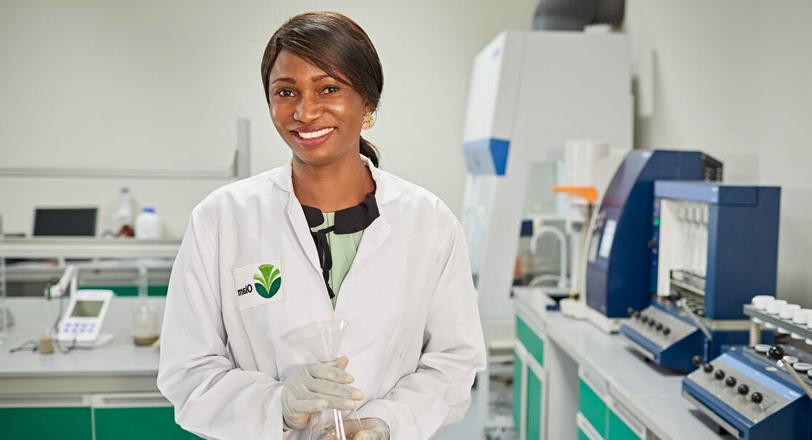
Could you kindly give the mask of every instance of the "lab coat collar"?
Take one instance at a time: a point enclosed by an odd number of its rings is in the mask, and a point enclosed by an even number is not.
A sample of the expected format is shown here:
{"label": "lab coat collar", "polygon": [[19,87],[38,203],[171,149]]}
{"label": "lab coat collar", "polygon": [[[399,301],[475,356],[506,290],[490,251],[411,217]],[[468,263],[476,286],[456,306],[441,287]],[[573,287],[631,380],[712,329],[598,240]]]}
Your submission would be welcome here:
{"label": "lab coat collar", "polygon": [[[376,186],[375,194],[376,200],[379,206],[396,198],[401,194],[396,186],[392,184],[391,177],[374,166],[370,160],[361,154],[360,157],[364,163],[369,169]],[[285,191],[292,193],[292,172],[291,163],[289,162],[285,165],[274,169],[270,171],[269,176],[276,186]]]}
{"label": "lab coat collar", "polygon": [[[389,174],[379,171],[366,157],[361,156],[376,183],[375,198],[381,213],[365,230],[352,265],[367,264],[373,261],[375,252],[385,243],[391,232],[391,227],[385,216],[381,205],[394,199],[400,194]],[[313,269],[321,275],[321,269],[315,245],[310,234],[310,230],[301,205],[292,189],[291,163],[271,170],[269,178],[281,189],[288,192],[288,200],[286,208],[288,218],[293,232],[311,264]],[[347,298],[343,301],[339,300],[336,307],[346,302]]]}

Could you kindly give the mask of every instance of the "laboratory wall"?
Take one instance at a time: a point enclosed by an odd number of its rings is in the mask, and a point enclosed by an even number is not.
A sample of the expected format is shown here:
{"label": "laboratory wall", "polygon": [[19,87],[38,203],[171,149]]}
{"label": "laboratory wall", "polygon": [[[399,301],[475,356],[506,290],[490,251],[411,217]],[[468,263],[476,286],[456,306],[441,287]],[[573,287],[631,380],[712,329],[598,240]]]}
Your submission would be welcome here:
{"label": "laboratory wall", "polygon": [[752,0],[628,0],[625,26],[633,45],[637,103],[635,126],[637,147],[701,149],[724,161],[726,180],[737,183],[753,183],[782,186],[782,199],[780,231],[778,297],[812,307],[812,274],[809,257],[812,246],[812,181],[809,177],[812,157],[812,32],[810,25],[812,2],[805,0],[777,0],[768,2]]}
{"label": "laboratory wall", "polygon": [[376,126],[365,135],[382,149],[382,167],[432,190],[456,211],[461,205],[465,169],[461,152],[462,128],[471,61],[475,54],[502,29],[529,29],[535,0],[517,0],[506,4],[497,0],[381,2],[372,0],[308,1],[303,0],[207,2],[189,0],[124,2],[85,0],[79,2],[6,0],[0,3],[0,208],[8,232],[30,233],[35,206],[99,206],[101,227],[109,226],[121,186],[129,186],[137,204],[155,206],[171,238],[181,236],[191,207],[227,179],[37,178],[7,176],[2,169],[39,168],[166,171],[181,176],[197,172],[225,172],[231,164],[237,141],[237,118],[249,118],[253,174],[287,162],[290,153],[271,125],[259,75],[260,60],[269,35],[287,18],[305,10],[339,10],[359,22],[375,42],[384,67],[385,86]]}

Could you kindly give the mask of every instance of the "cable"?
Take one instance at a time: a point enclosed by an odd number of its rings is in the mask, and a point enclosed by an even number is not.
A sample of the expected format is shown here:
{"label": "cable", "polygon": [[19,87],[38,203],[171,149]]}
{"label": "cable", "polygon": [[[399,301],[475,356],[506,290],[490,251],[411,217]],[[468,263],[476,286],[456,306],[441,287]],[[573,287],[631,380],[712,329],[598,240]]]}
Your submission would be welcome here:
{"label": "cable", "polygon": [[35,352],[38,350],[38,345],[36,341],[32,340],[27,340],[17,347],[9,349],[9,353],[14,353],[22,351],[26,351]]}

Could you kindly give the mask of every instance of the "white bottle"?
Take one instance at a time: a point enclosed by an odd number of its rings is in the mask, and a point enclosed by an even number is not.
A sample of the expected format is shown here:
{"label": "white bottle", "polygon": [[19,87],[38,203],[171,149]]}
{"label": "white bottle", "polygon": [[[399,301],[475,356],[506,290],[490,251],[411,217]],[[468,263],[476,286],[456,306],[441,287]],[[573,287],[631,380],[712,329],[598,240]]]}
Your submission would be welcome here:
{"label": "white bottle", "polygon": [[120,192],[119,205],[118,209],[113,216],[113,228],[116,235],[123,236],[132,236],[133,214],[131,195],[128,187],[122,187]]}
{"label": "white bottle", "polygon": [[136,239],[149,240],[160,240],[162,237],[162,228],[161,221],[153,207],[145,206],[135,220],[135,235]]}

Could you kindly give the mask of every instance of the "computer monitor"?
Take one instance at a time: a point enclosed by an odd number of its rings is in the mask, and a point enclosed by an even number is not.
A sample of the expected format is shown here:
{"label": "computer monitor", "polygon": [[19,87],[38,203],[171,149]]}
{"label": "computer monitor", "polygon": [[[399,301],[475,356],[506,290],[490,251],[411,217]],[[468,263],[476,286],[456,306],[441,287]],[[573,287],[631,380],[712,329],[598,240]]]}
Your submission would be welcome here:
{"label": "computer monitor", "polygon": [[77,236],[92,237],[96,236],[97,214],[97,208],[35,208],[33,236]]}

